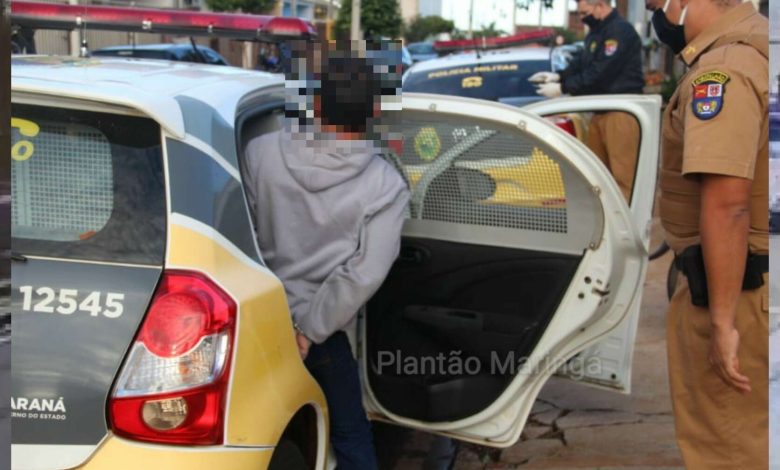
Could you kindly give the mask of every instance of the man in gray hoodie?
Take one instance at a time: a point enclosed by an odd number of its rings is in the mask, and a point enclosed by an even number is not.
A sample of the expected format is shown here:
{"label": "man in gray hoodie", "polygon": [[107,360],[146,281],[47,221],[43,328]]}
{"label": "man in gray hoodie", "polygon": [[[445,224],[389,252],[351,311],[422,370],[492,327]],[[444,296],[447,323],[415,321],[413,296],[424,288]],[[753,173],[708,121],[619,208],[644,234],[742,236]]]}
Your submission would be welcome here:
{"label": "man in gray hoodie", "polygon": [[[377,466],[371,431],[363,406],[357,365],[343,329],[352,322],[358,311],[380,287],[399,252],[401,231],[409,194],[402,176],[380,156],[374,142],[367,139],[368,127],[378,116],[382,91],[381,78],[369,61],[353,53],[339,54],[333,50],[324,50],[321,73],[316,74],[322,83],[312,100],[314,112],[313,134],[291,129],[266,134],[253,139],[247,146],[248,198],[255,214],[258,242],[265,261],[284,284],[295,326],[299,350],[307,367],[323,389],[330,412],[330,436],[340,470],[353,469],[370,470]],[[311,122],[303,116],[292,125]]]}

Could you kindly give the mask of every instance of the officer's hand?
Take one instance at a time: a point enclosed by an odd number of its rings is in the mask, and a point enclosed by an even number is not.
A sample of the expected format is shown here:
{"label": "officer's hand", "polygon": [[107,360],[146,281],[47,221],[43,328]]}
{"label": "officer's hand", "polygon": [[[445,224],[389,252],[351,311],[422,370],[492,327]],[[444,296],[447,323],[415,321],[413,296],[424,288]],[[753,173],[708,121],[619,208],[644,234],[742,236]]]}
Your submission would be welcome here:
{"label": "officer's hand", "polygon": [[551,82],[539,85],[536,89],[537,94],[550,98],[558,97],[562,95],[561,85],[558,83]]}
{"label": "officer's hand", "polygon": [[739,368],[738,352],[739,346],[739,334],[735,327],[713,326],[710,344],[709,360],[717,374],[729,385],[743,393],[747,393],[751,391],[748,378],[740,373]]}
{"label": "officer's hand", "polygon": [[559,82],[560,78],[559,74],[552,72],[541,71],[543,72],[538,72],[529,77],[527,81],[534,83],[540,83]]}
{"label": "officer's hand", "polygon": [[313,342],[300,332],[296,332],[296,341],[301,359],[305,360],[308,354],[310,346]]}

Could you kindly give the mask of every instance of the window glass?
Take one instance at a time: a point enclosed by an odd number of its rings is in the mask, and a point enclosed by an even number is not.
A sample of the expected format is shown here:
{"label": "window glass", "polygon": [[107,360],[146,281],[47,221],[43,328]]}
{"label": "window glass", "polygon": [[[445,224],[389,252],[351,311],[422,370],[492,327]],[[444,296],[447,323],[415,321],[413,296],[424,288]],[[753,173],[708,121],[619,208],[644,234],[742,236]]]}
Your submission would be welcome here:
{"label": "window glass", "polygon": [[12,105],[12,232],[14,248],[26,254],[128,262],[157,262],[162,260],[165,237],[165,199],[159,126],[151,120],[135,117],[25,105]]}

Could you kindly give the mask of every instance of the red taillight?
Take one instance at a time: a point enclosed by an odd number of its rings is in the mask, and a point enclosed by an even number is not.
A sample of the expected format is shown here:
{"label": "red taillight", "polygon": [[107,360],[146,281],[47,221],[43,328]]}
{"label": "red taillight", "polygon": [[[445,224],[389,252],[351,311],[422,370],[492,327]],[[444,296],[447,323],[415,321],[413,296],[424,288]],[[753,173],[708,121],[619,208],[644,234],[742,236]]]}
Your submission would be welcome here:
{"label": "red taillight", "polygon": [[546,118],[555,125],[566,132],[575,137],[577,137],[576,129],[573,120],[567,117],[557,116],[551,116]]}
{"label": "red taillight", "polygon": [[171,444],[202,445],[220,444],[223,438],[224,412],[237,308],[235,302],[218,286],[203,274],[181,271],[166,271],[163,275],[149,309],[117,381],[109,406],[111,427],[116,434],[130,439]]}

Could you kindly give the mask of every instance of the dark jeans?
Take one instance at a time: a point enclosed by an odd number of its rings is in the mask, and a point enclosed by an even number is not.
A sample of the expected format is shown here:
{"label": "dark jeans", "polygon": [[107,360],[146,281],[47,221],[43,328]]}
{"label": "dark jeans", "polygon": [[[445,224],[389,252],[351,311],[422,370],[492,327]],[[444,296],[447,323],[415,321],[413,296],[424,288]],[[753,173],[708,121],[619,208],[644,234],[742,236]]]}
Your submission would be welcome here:
{"label": "dark jeans", "polygon": [[323,390],[329,410],[330,422],[330,440],[336,455],[338,470],[374,470],[378,468],[371,427],[362,404],[361,387],[358,374],[358,365],[352,354],[348,338],[344,332],[337,332],[321,344],[312,344],[305,362],[307,368]]}

